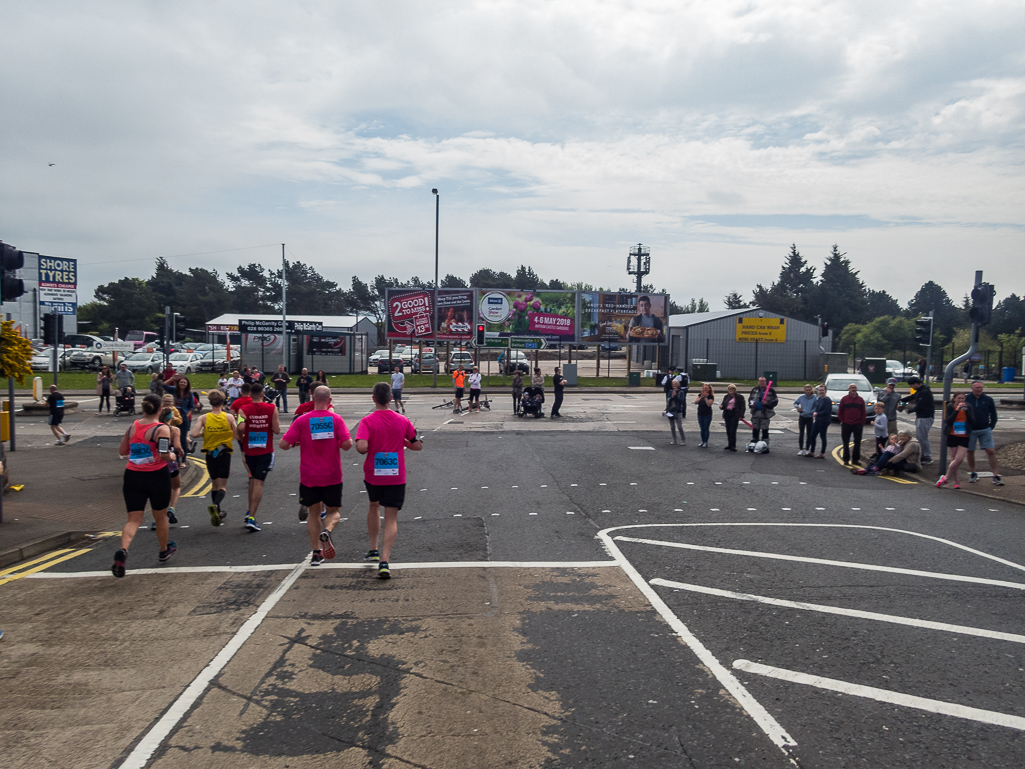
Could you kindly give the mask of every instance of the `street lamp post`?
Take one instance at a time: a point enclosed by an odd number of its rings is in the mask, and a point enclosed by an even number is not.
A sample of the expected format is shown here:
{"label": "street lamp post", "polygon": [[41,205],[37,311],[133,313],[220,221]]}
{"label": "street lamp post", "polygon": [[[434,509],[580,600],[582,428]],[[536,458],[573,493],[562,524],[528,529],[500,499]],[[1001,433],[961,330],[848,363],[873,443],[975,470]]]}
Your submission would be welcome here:
{"label": "street lamp post", "polygon": [[[437,336],[438,313],[437,309],[439,282],[439,233],[440,211],[440,196],[437,188],[433,188],[431,193],[435,196],[436,202],[435,254],[435,275],[434,290],[433,313],[432,325],[433,325],[435,337]],[[435,343],[434,364],[432,365],[433,383],[433,387],[437,388],[437,377],[439,344],[437,338],[435,338]]]}

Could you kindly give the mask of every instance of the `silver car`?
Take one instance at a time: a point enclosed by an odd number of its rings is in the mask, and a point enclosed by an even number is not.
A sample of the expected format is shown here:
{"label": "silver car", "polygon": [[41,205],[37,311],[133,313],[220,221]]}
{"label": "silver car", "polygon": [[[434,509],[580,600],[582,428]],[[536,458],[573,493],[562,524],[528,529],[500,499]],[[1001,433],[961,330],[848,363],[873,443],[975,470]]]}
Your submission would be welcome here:
{"label": "silver car", "polygon": [[856,384],[859,396],[866,402],[866,420],[871,422],[874,417],[874,405],[877,398],[875,390],[867,378],[860,374],[828,374],[825,379],[824,384],[826,386],[827,394],[833,402],[832,409],[833,419],[837,418],[839,400],[847,395],[850,383]]}
{"label": "silver car", "polygon": [[135,373],[160,373],[164,367],[163,353],[137,352],[127,357],[124,361],[127,369]]}
{"label": "silver car", "polygon": [[169,356],[170,365],[174,367],[176,373],[187,375],[193,374],[199,370],[199,363],[203,354],[192,352],[194,353],[179,352]]}

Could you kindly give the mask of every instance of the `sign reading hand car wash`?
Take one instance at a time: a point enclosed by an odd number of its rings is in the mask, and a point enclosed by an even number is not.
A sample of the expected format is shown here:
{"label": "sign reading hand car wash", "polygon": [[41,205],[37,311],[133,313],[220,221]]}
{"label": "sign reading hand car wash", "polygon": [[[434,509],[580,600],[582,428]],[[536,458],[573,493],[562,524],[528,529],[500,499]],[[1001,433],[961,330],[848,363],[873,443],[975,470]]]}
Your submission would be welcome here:
{"label": "sign reading hand car wash", "polygon": [[786,318],[737,317],[735,341],[740,342],[761,342],[784,343],[786,339]]}

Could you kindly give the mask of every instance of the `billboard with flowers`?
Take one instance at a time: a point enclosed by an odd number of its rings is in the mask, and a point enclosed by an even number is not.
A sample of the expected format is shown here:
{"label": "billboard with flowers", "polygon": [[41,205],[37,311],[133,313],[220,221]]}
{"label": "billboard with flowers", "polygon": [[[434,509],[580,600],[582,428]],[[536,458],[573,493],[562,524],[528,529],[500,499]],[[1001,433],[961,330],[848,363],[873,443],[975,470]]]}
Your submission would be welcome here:
{"label": "billboard with flowers", "polygon": [[577,291],[540,291],[500,289],[496,290],[481,290],[478,305],[478,320],[486,324],[486,331],[501,338],[523,336],[544,338],[551,343],[574,343],[577,331]]}

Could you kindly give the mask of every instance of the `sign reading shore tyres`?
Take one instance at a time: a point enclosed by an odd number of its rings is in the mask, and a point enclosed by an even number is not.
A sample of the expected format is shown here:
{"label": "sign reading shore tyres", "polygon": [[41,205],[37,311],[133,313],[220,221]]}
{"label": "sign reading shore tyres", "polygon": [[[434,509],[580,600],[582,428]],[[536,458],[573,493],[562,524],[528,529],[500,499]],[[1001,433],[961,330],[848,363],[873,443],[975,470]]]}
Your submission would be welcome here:
{"label": "sign reading shore tyres", "polygon": [[38,297],[40,308],[49,313],[72,315],[76,314],[77,298],[77,259],[51,257],[40,255],[38,259],[39,279]]}

